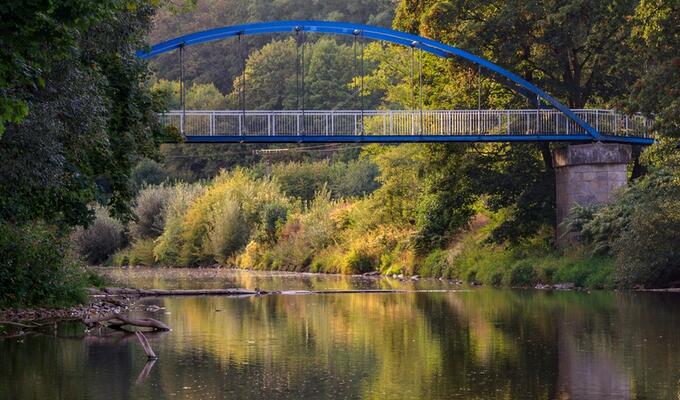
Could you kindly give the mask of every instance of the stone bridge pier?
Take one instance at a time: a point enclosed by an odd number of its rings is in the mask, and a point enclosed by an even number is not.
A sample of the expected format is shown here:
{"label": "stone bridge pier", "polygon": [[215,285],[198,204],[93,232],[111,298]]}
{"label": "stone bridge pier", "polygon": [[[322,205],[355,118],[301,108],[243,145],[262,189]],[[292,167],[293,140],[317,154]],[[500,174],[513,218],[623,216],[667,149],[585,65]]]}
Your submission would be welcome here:
{"label": "stone bridge pier", "polygon": [[632,149],[631,145],[615,144],[594,143],[590,144],[572,145],[554,150],[553,162],[555,168],[556,180],[557,245],[564,248],[576,238],[566,235],[562,223],[575,205],[588,205],[606,203],[612,200],[617,190],[627,185],[628,177],[628,164],[632,158]]}

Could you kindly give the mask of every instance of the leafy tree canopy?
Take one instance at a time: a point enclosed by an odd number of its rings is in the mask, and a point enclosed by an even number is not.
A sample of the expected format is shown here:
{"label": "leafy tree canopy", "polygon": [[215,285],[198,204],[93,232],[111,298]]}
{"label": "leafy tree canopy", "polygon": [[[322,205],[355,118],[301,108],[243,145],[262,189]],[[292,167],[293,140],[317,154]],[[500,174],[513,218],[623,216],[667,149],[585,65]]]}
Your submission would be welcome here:
{"label": "leafy tree canopy", "polygon": [[[5,124],[6,132],[0,140],[0,159],[3,165],[0,175],[0,219],[19,223],[39,218],[65,227],[87,223],[93,215],[88,206],[94,200],[106,201],[117,216],[126,216],[131,195],[129,177],[134,161],[141,155],[153,156],[163,133],[158,124],[155,112],[160,106],[158,99],[151,95],[144,83],[148,79],[146,64],[133,55],[136,48],[141,47],[155,10],[154,0],[115,0],[104,2],[70,2],[32,2],[28,7],[45,6],[47,11],[36,8],[35,13],[47,12],[56,14],[49,24],[57,33],[69,32],[62,40],[64,51],[47,51],[51,42],[39,35],[48,35],[50,31],[41,30],[28,40],[23,36],[2,36],[14,57],[21,57],[22,48],[41,53],[36,64],[43,63],[48,67],[39,72],[40,84],[16,86],[12,89],[15,96],[27,106],[24,121]],[[42,23],[43,17],[25,15],[25,23]],[[8,4],[4,4],[0,9],[9,12]],[[62,8],[60,4],[70,4],[72,8]],[[17,25],[22,19],[11,18]],[[67,21],[74,21],[72,31]],[[14,65],[11,73],[19,73]],[[89,22],[83,26],[83,17]]]}

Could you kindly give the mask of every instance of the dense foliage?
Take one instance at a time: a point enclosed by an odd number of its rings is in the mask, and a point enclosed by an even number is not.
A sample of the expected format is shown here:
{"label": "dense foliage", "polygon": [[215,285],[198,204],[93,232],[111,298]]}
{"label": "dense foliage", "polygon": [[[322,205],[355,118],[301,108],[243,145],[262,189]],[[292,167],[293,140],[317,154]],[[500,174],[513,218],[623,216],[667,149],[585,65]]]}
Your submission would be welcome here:
{"label": "dense foliage", "polygon": [[586,207],[577,207],[567,223],[570,230],[578,235],[581,241],[592,254],[613,256],[616,260],[618,281],[623,286],[641,285],[652,286],[675,285],[680,279],[680,236],[678,232],[680,225],[680,172],[675,141],[669,141],[651,148],[646,155],[650,173],[636,181],[623,191],[612,204]]}
{"label": "dense foliage", "polygon": [[85,300],[85,288],[88,283],[86,273],[65,258],[70,244],[53,228],[39,223],[18,227],[8,224],[0,224],[0,287],[0,308],[15,306],[64,306]]}
{"label": "dense foliage", "polygon": [[[178,14],[175,8],[168,7],[160,10],[149,39],[151,43],[173,38],[179,35],[212,28],[259,21],[312,19],[317,20],[349,21],[384,26],[390,26],[394,13],[397,0],[369,0],[355,1],[333,0],[310,2],[306,0],[281,0],[273,2],[265,0],[204,0],[189,10]],[[242,57],[245,52],[255,52],[271,40],[271,36],[247,37],[243,42],[245,48],[241,47],[236,40],[226,40],[214,43],[209,46],[198,46],[187,49],[186,56],[186,78],[191,83],[213,83],[223,93],[227,93],[232,89],[234,80],[242,73]],[[176,54],[170,54],[159,57],[153,64],[159,75],[167,79],[177,80],[179,76],[179,65]],[[318,37],[309,36],[309,42],[314,42]],[[294,65],[294,59],[288,59],[289,65]]]}
{"label": "dense foliage", "polygon": [[[85,285],[70,261],[62,240],[74,226],[88,226],[94,218],[95,202],[106,204],[109,212],[120,218],[128,218],[133,194],[130,179],[131,171],[137,157],[157,155],[157,143],[165,136],[155,117],[162,105],[145,84],[148,77],[147,65],[135,56],[134,51],[141,47],[155,11],[155,0],[112,0],[103,2],[81,1],[4,2],[0,7],[1,51],[0,80],[0,148],[0,224],[3,234],[2,241],[14,239],[20,252],[4,251],[2,273],[18,274],[16,279],[24,279],[22,274],[35,272],[36,285],[20,286],[3,281],[0,292],[11,297],[6,304],[33,305],[43,298],[45,304],[57,304],[56,297],[67,303],[77,299],[69,290],[79,291],[79,285]],[[111,247],[109,242],[83,250],[90,262],[101,261],[123,243],[123,237],[107,228],[114,222],[80,229],[75,237],[98,237],[104,231],[118,245]],[[20,244],[36,239],[35,247]],[[25,271],[15,269],[32,268]]]}
{"label": "dense foliage", "polygon": [[[89,263],[198,266],[216,263],[252,268],[357,273],[371,271],[442,276],[488,284],[518,286],[566,280],[593,287],[669,284],[680,280],[677,142],[643,152],[647,176],[637,177],[612,205],[577,209],[569,223],[584,247],[561,254],[553,249],[554,173],[549,145],[522,144],[341,146],[167,145],[158,152],[158,142],[171,137],[157,122],[156,111],[179,107],[179,65],[173,53],[152,61],[153,76],[133,52],[143,45],[158,5],[155,0],[53,1],[24,2],[9,0],[0,6],[0,242],[7,260],[0,269],[0,305],[35,305],[42,296],[48,304],[78,300],[84,279],[70,261],[64,238],[70,236],[81,257]],[[154,42],[188,32],[248,21],[287,19],[346,20],[393,27],[450,43],[491,60],[545,89],[571,107],[616,107],[652,117],[659,138],[680,135],[680,58],[680,11],[676,2],[660,0],[584,1],[406,0],[326,1],[209,1],[185,1],[159,9],[149,41]],[[495,77],[458,60],[441,59],[403,47],[366,42],[364,79],[359,78],[359,46],[350,38],[328,38],[308,32],[297,36],[261,36],[186,49],[187,107],[205,109],[240,108],[245,83],[247,108],[360,108],[413,109],[536,107],[535,101],[515,93]]]}

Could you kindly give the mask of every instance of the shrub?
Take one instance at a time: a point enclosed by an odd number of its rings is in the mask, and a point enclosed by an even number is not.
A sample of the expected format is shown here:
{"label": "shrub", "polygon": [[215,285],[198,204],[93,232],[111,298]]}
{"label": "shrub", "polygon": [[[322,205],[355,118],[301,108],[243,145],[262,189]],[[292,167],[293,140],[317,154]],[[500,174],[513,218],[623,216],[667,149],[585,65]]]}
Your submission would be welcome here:
{"label": "shrub", "polygon": [[150,238],[156,238],[163,233],[167,204],[172,197],[175,190],[171,187],[162,185],[156,186],[147,186],[136,196],[133,212],[135,220],[130,226],[130,232],[133,238],[139,240]]}
{"label": "shrub", "polygon": [[156,264],[154,254],[154,250],[155,244],[153,239],[144,239],[133,242],[128,251],[128,265],[135,266],[153,266]]}
{"label": "shrub", "polygon": [[182,223],[187,210],[191,204],[197,197],[201,196],[205,189],[203,185],[199,184],[187,184],[182,183],[175,185],[165,208],[165,219],[163,234],[157,239],[154,251],[154,257],[156,262],[162,265],[177,265],[179,261],[179,257],[182,245]]}
{"label": "shrub", "polygon": [[365,196],[376,190],[379,186],[376,180],[379,174],[379,170],[376,164],[367,159],[363,159],[342,163],[337,162],[332,164],[333,167],[332,180],[328,183],[332,192],[337,198],[344,197],[354,197]]}
{"label": "shrub", "polygon": [[[532,287],[535,283],[537,274],[533,265],[527,261],[518,261],[512,266],[507,274],[505,285],[512,287]],[[499,285],[500,282],[494,283]],[[498,276],[494,276],[497,280]]]}
{"label": "shrub", "polygon": [[94,221],[88,228],[80,227],[73,233],[72,238],[76,245],[77,251],[84,261],[92,265],[99,264],[105,261],[119,249],[123,246],[124,242],[123,231],[124,227],[120,222],[112,218],[106,209],[102,208],[97,208]]}
{"label": "shrub", "polygon": [[677,283],[680,279],[680,192],[677,198],[671,199],[665,199],[649,203],[642,206],[633,215],[629,226],[613,244],[617,266],[616,272],[618,283],[622,286],[628,287],[638,284],[652,286],[664,286]]}
{"label": "shrub", "polygon": [[578,209],[567,225],[576,232],[589,250],[594,254],[611,254],[616,260],[616,280],[620,286],[629,287],[636,285],[665,285],[680,280],[680,210],[680,172],[660,169],[653,172],[632,184],[620,194],[613,203],[594,209]]}
{"label": "shrub", "polygon": [[374,270],[377,263],[375,259],[366,249],[360,248],[355,248],[350,250],[344,260],[342,271],[345,274],[360,274]]}
{"label": "shrub", "polygon": [[266,250],[261,248],[261,246],[258,242],[254,241],[250,241],[245,248],[243,253],[240,255],[236,261],[237,266],[241,268],[250,269],[266,269],[262,264],[262,255]]}
{"label": "shrub", "polygon": [[223,198],[214,205],[210,211],[207,233],[208,245],[213,256],[218,262],[223,263],[243,247],[248,241],[250,235],[249,228],[246,222],[240,205],[238,201],[230,198]]}
{"label": "shrub", "polygon": [[344,162],[336,162],[330,163],[326,161],[312,162],[294,162],[275,165],[271,173],[281,185],[282,191],[289,196],[308,201],[313,199],[316,193],[325,187],[329,189],[333,198],[363,196],[371,193],[378,188],[377,177],[379,173],[377,165],[367,159]]}
{"label": "shrub", "polygon": [[278,237],[278,231],[285,223],[287,219],[289,208],[287,204],[282,204],[274,203],[272,204],[266,204],[261,213],[260,222],[256,236],[256,240],[262,243],[266,243],[271,244],[275,243]]}
{"label": "shrub", "polygon": [[293,162],[275,165],[272,170],[272,175],[281,186],[281,190],[287,195],[291,197],[309,201],[313,199],[316,193],[329,183],[332,178],[332,171],[329,163],[325,161],[311,163]]}
{"label": "shrub", "polygon": [[614,284],[613,280],[614,262],[610,257],[596,256],[580,253],[562,255],[549,260],[553,267],[544,267],[552,272],[550,282],[555,283],[562,283],[569,282],[573,283],[578,287],[599,288],[611,288]]}
{"label": "shrub", "polygon": [[305,211],[292,215],[281,228],[280,237],[276,244],[271,249],[274,264],[278,269],[297,271],[307,270],[312,261],[320,252],[331,244],[337,238],[338,232],[334,221],[329,217],[334,209],[342,204],[332,200],[328,190],[319,191],[310,206]]}
{"label": "shrub", "polygon": [[149,159],[142,159],[136,164],[131,173],[130,180],[133,193],[137,193],[142,190],[145,186],[152,185],[158,185],[165,181],[167,177],[162,164],[156,161]]}
{"label": "shrub", "polygon": [[425,277],[440,277],[446,275],[449,268],[448,257],[448,252],[444,250],[438,249],[431,252],[423,261],[418,271],[419,274]]}
{"label": "shrub", "polygon": [[92,272],[88,272],[73,262],[67,261],[68,243],[54,229],[43,224],[37,223],[20,227],[0,222],[0,292],[0,307],[68,306],[86,301],[85,289],[89,284],[89,278],[97,277]]}
{"label": "shrub", "polygon": [[110,261],[110,265],[116,267],[120,267],[127,266],[131,265],[130,260],[130,253],[129,248],[125,248],[118,251],[112,255]]}
{"label": "shrub", "polygon": [[[225,251],[235,245],[232,234],[242,234],[246,236],[238,240],[241,247],[249,241],[249,235],[260,223],[260,219],[267,204],[287,204],[287,199],[281,194],[278,184],[268,179],[257,179],[240,169],[229,173],[224,172],[214,179],[202,195],[190,204],[181,223],[181,248],[179,260],[183,265],[196,265],[210,263],[216,260],[224,261]],[[226,207],[222,202],[228,199],[239,206],[239,219],[231,219],[231,222],[242,225],[229,227],[224,224],[229,221],[223,220],[219,221],[213,209]],[[218,231],[227,234],[229,238],[220,239],[216,237]],[[218,251],[214,245],[224,245],[228,242],[232,243]],[[221,254],[216,259],[216,253]],[[208,234],[212,230],[212,237]]]}

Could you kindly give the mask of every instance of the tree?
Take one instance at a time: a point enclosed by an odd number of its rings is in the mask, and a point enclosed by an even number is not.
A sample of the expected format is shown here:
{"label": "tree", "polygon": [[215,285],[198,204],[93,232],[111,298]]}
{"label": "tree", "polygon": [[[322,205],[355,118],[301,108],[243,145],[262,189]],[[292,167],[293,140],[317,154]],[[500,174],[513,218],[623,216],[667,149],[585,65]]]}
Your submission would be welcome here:
{"label": "tree", "polygon": [[432,250],[446,246],[451,237],[467,226],[470,219],[475,213],[473,206],[477,199],[476,194],[470,181],[467,152],[466,147],[454,144],[428,145],[425,151],[425,185],[422,196],[417,208],[415,247],[423,255]]}
{"label": "tree", "polygon": [[44,75],[44,84],[21,90],[20,98],[28,104],[28,113],[24,122],[8,124],[6,133],[0,140],[0,159],[4,163],[0,175],[0,220],[17,223],[40,219],[66,227],[85,224],[94,216],[88,204],[98,199],[106,201],[117,216],[125,216],[129,211],[129,201],[132,194],[129,179],[134,160],[142,155],[153,156],[162,134],[155,111],[160,106],[144,84],[147,77],[146,64],[134,56],[134,50],[142,46],[144,34],[150,25],[154,9],[150,1],[142,0],[132,3],[120,0],[106,4],[99,20],[76,38],[68,53],[55,55]]}
{"label": "tree", "polygon": [[357,71],[353,69],[353,51],[349,46],[339,45],[333,38],[324,38],[319,40],[312,45],[312,50],[305,74],[307,98],[306,103],[308,102],[310,108],[321,109],[327,109],[342,108],[342,104],[347,104],[351,107],[356,108],[358,97],[350,90],[349,85]]}
{"label": "tree", "polygon": [[230,97],[233,104],[242,107],[239,103],[243,78],[247,83],[246,108],[275,110],[280,109],[298,109],[298,99],[296,95],[297,84],[296,79],[296,44],[293,38],[283,41],[275,41],[256,51],[248,58],[244,75],[237,77],[234,82],[234,87]]}
{"label": "tree", "polygon": [[[393,18],[396,0],[369,0],[355,1],[333,0],[318,1],[298,0],[278,0],[274,2],[267,0],[206,0],[198,2],[196,6],[178,13],[177,7],[164,7],[160,9],[149,39],[151,43],[169,39],[179,35],[212,28],[258,21],[272,21],[284,19],[295,20],[324,20],[357,22],[389,27]],[[186,48],[185,75],[188,83],[214,83],[224,94],[232,89],[235,78],[241,74],[241,49],[235,39],[227,39],[204,46],[194,46]],[[178,54],[175,52],[155,58],[152,64],[158,72],[158,76],[167,79],[178,79],[180,72]],[[245,37],[242,43],[249,54],[259,50],[274,39],[283,40],[287,36],[261,35]],[[310,41],[316,41],[316,37],[310,37]]]}
{"label": "tree", "polygon": [[[195,83],[186,89],[186,108],[190,110],[223,110],[227,108],[227,101],[225,96],[211,83],[205,84]],[[164,79],[160,79],[152,85],[151,91],[156,93],[161,97],[166,108],[170,110],[177,110],[181,109],[181,86],[179,81],[169,81]]]}
{"label": "tree", "polygon": [[27,2],[20,0],[6,0],[0,6],[0,138],[6,128],[6,123],[18,123],[29,114],[29,104],[22,95],[25,91],[44,86],[52,65],[56,62],[68,59],[73,45],[78,39],[80,31],[87,29],[95,22],[102,18],[105,12],[115,1],[109,0],[94,2],[86,0],[62,1],[47,0]]}
{"label": "tree", "polygon": [[[236,78],[230,100],[232,105],[240,107],[243,79],[246,81],[246,108],[276,110],[301,108],[304,104],[305,109],[331,109],[340,107],[344,104],[351,104],[356,107],[358,102],[358,94],[350,88],[355,72],[353,51],[349,46],[338,44],[332,37],[310,42],[291,38],[284,41],[274,41],[251,54],[247,61],[245,74]],[[302,61],[302,49],[303,45],[305,54],[304,63],[304,72],[301,66],[298,70],[297,63]]]}
{"label": "tree", "polygon": [[564,101],[570,108],[581,108],[589,104],[606,102],[627,89],[628,80],[624,71],[619,70],[617,60],[626,51],[625,42],[632,28],[628,20],[634,11],[636,0],[585,2],[580,0],[560,1],[555,0],[515,2],[488,0],[467,1],[461,0],[418,1],[404,0],[398,10],[394,25],[446,43],[452,43],[459,47],[488,59],[519,74],[524,78]]}
{"label": "tree", "polygon": [[[489,0],[466,1],[460,0],[403,0],[397,10],[393,27],[458,46],[519,74],[575,109],[589,105],[602,106],[613,103],[626,91],[631,79],[630,73],[620,65],[621,55],[626,53],[626,38],[632,33],[629,18],[635,9],[636,1],[583,2],[579,1],[529,1],[520,3]],[[473,191],[486,199],[488,206],[493,209],[507,208],[507,220],[496,229],[493,237],[498,240],[517,239],[535,232],[541,227],[554,222],[554,177],[550,147],[546,145],[507,145],[491,144],[468,146],[467,152],[448,152],[448,158],[467,158],[468,162],[449,161],[465,170]],[[481,107],[535,107],[533,102],[511,93],[499,83],[488,77],[479,77],[475,67],[463,62],[423,57],[424,107],[476,108]],[[388,50],[399,55],[399,62],[389,61],[390,57],[383,57],[374,77],[390,76],[380,71],[388,67],[401,72],[401,78],[386,89],[388,101],[413,107],[413,79],[408,78],[408,49]],[[471,189],[452,185],[447,188],[453,197]],[[434,157],[434,161],[447,165],[442,159]],[[481,103],[477,99],[477,89],[481,94]]]}
{"label": "tree", "polygon": [[633,18],[633,27],[630,42],[631,51],[622,56],[621,69],[632,68],[635,72],[636,79],[628,97],[623,99],[630,112],[641,112],[655,120],[654,130],[662,135],[674,137],[680,137],[680,58],[677,53],[680,46],[680,6],[677,2],[660,0],[644,0],[639,2]]}

